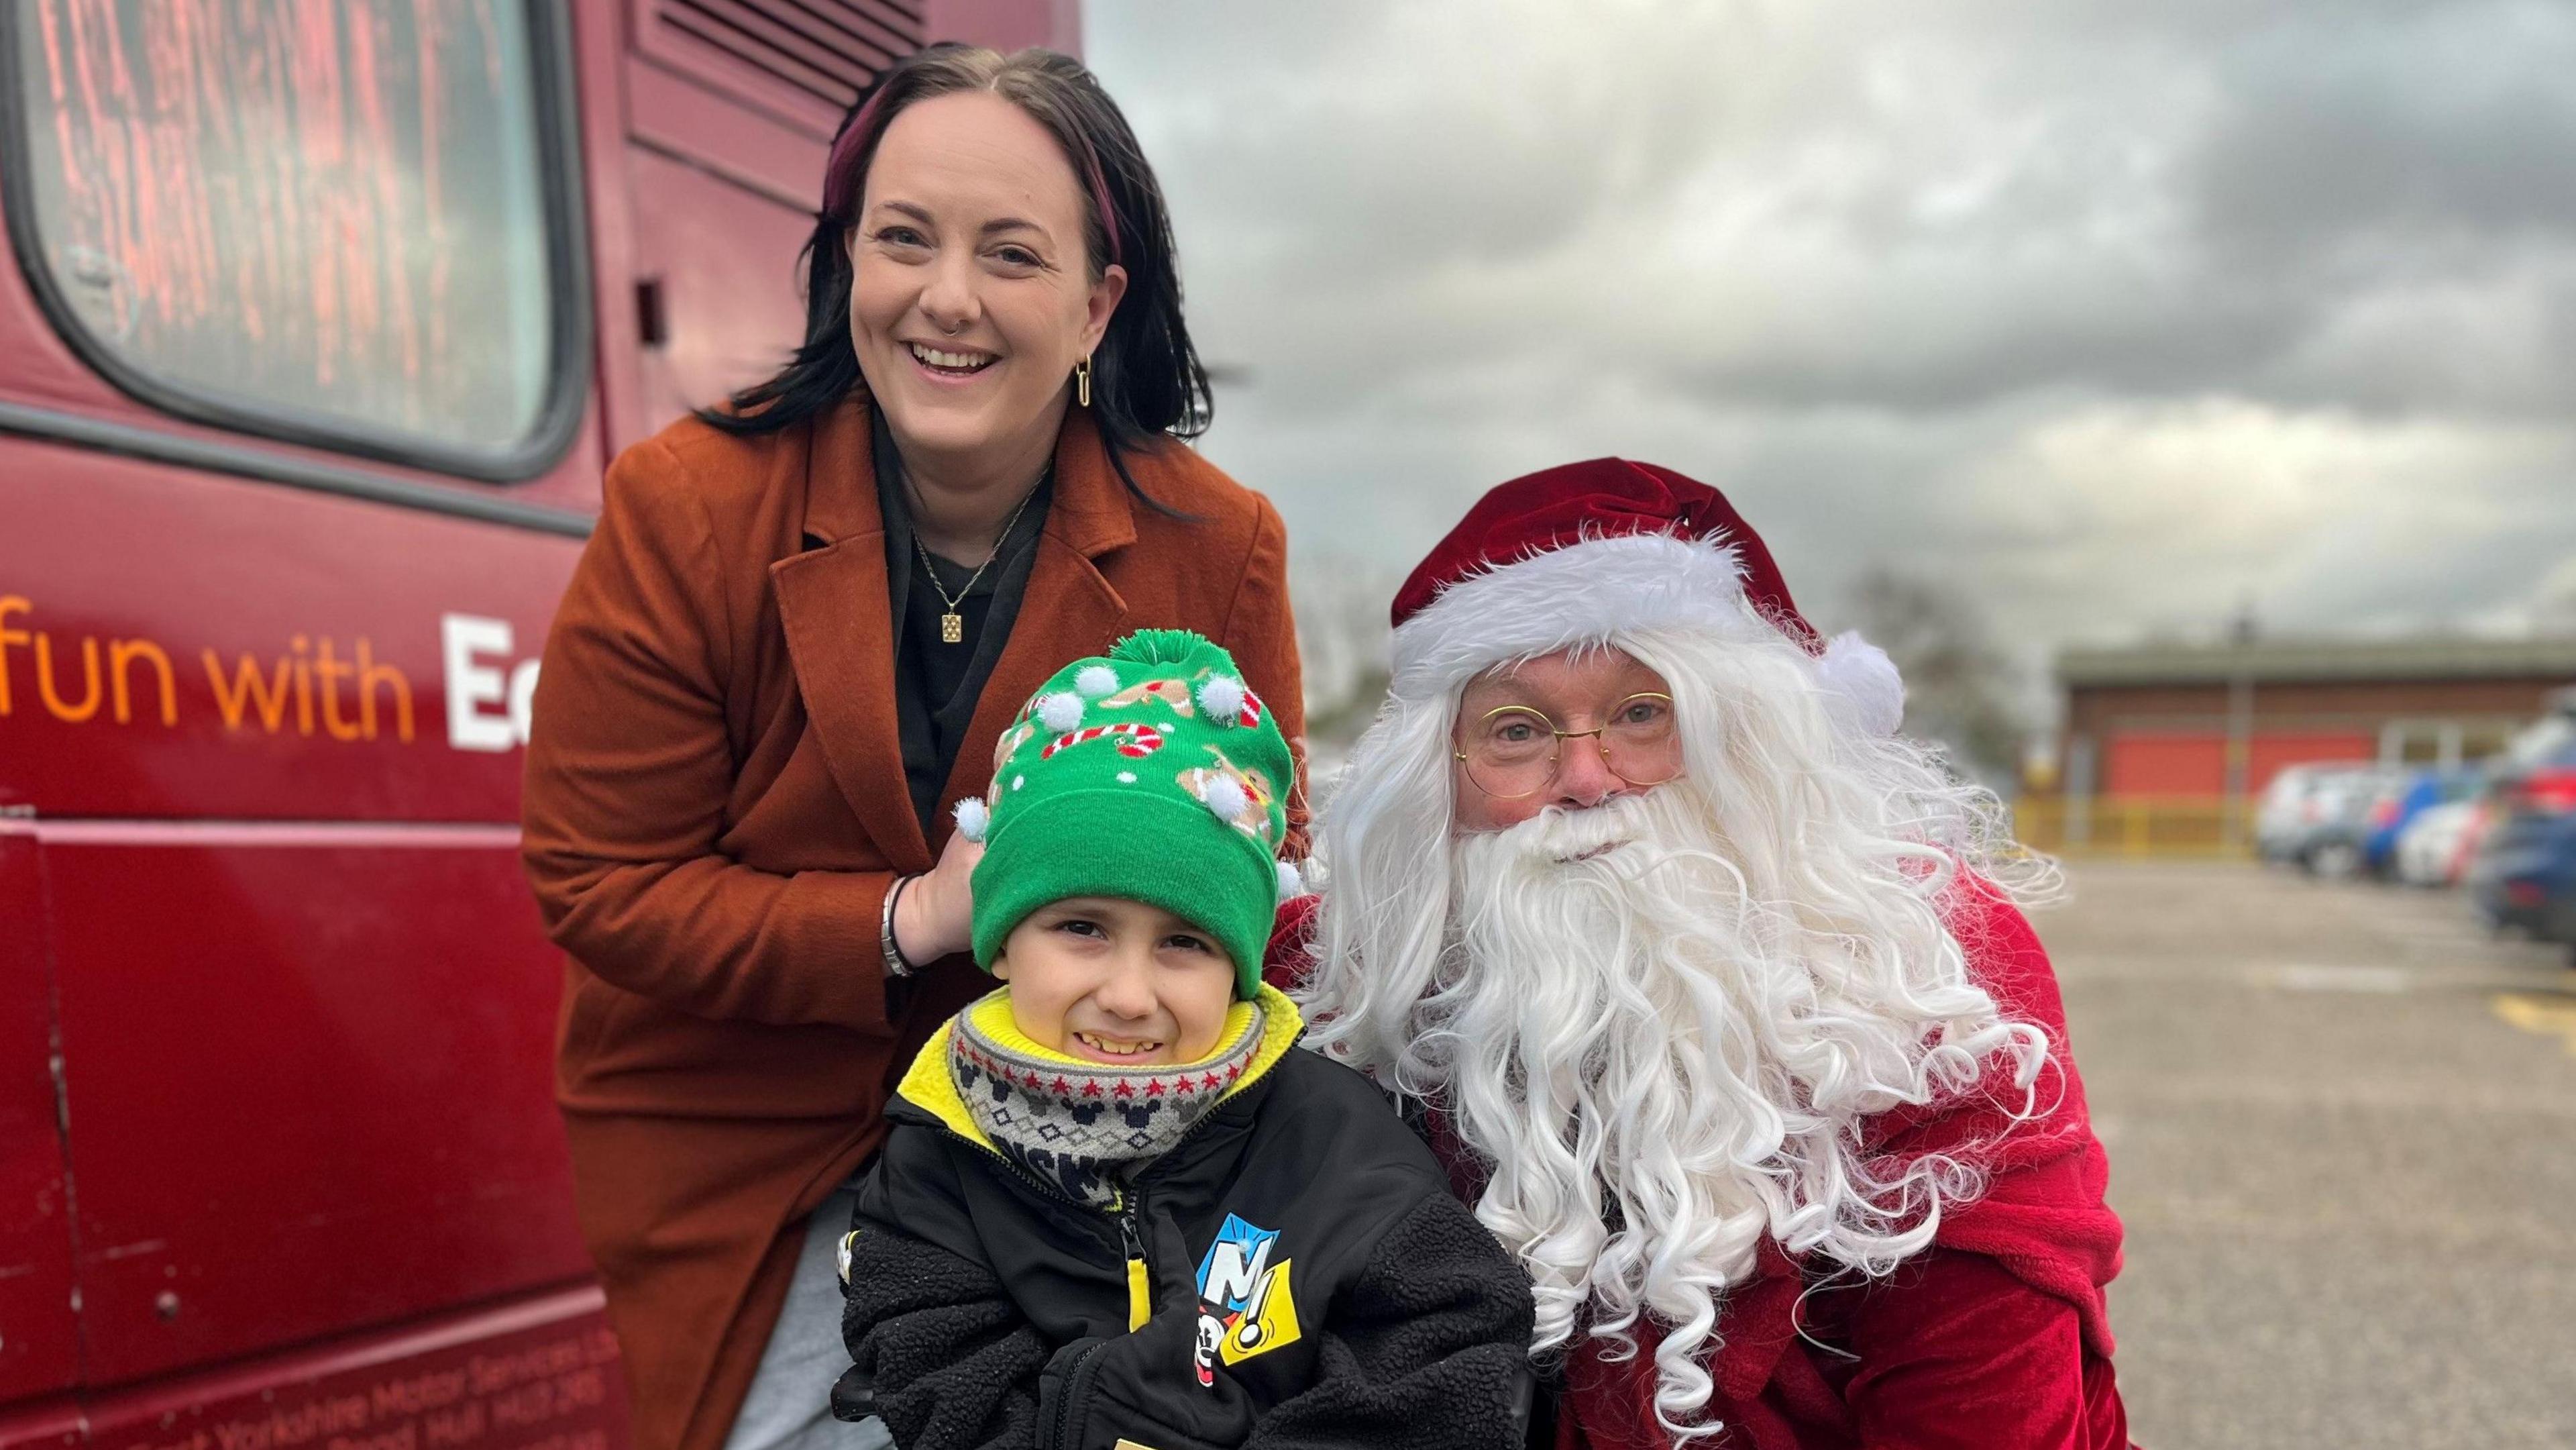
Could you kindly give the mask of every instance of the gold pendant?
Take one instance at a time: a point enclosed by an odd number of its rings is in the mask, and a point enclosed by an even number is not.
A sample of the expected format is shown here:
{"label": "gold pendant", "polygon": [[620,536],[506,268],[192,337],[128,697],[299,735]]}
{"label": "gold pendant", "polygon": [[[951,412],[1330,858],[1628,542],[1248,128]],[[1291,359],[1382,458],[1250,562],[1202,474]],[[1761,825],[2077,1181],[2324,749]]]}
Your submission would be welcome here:
{"label": "gold pendant", "polygon": [[955,644],[962,642],[963,632],[962,616],[954,612],[943,613],[941,620],[941,636],[944,643]]}

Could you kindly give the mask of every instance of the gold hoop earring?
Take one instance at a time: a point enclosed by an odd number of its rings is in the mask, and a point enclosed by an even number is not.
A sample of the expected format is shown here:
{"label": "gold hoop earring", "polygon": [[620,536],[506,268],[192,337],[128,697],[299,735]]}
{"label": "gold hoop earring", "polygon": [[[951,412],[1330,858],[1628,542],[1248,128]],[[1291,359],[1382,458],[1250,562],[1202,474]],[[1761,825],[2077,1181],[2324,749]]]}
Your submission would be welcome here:
{"label": "gold hoop earring", "polygon": [[1086,356],[1075,364],[1074,375],[1077,391],[1077,401],[1080,406],[1087,408],[1091,405],[1092,366],[1090,358]]}

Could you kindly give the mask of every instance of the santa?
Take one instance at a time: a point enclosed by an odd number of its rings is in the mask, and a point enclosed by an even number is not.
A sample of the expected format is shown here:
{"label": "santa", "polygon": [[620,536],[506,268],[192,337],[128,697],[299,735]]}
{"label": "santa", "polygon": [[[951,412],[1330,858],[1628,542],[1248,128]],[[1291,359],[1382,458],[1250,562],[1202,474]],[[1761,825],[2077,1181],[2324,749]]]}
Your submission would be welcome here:
{"label": "santa", "polygon": [[1903,690],[1886,656],[1850,635],[1826,641],[1800,616],[1766,547],[1716,490],[1654,466],[1607,458],[1522,477],[1490,492],[1414,572],[1395,601],[1391,695],[1321,810],[1321,897],[1291,904],[1272,963],[1308,1003],[1311,1045],[1362,1069],[1423,1112],[1463,1197],[1527,1269],[1536,1292],[1540,1444],[1597,1449],[2127,1446],[2102,1290],[2119,1268],[2120,1226],[2103,1201],[2107,1162],[2087,1119],[2053,971],[2014,899],[2044,884],[2045,863],[2015,848],[1998,801],[1899,730]]}

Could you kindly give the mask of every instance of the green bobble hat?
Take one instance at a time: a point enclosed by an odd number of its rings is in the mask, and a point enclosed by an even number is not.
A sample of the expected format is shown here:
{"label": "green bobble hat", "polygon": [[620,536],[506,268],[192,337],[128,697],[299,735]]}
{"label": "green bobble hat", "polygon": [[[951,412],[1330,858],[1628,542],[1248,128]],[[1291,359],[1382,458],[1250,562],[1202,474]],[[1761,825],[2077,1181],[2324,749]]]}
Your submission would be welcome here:
{"label": "green bobble hat", "polygon": [[1240,998],[1255,996],[1277,901],[1295,888],[1295,868],[1279,861],[1295,762],[1279,728],[1224,649],[1192,631],[1146,629],[1120,642],[1109,654],[1067,664],[1032,698],[996,742],[996,774],[985,798],[958,804],[959,828],[987,848],[973,875],[973,950],[988,970],[1012,930],[1029,914],[1056,901],[1090,895],[1157,905],[1212,935],[1233,960]]}

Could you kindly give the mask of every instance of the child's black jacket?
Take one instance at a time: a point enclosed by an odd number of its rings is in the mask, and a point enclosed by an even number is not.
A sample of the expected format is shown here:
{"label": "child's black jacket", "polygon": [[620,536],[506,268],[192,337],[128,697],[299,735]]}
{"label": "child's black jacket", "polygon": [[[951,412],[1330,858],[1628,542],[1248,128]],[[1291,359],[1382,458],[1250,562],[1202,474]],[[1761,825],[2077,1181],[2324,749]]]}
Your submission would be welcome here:
{"label": "child's black jacket", "polygon": [[1452,1194],[1433,1156],[1359,1074],[1292,1046],[1300,1031],[1293,1006],[1265,990],[1271,1028],[1246,1080],[1137,1177],[1115,1213],[1075,1203],[999,1155],[968,1114],[947,1070],[948,1028],[931,1039],[887,1112],[893,1131],[861,1191],[844,1257],[845,1336],[855,1363],[833,1394],[842,1418],[882,1415],[901,1450],[1025,1447],[1029,1450],[1210,1450],[1214,1447],[1518,1447],[1528,1398],[1532,1300],[1524,1273]]}

